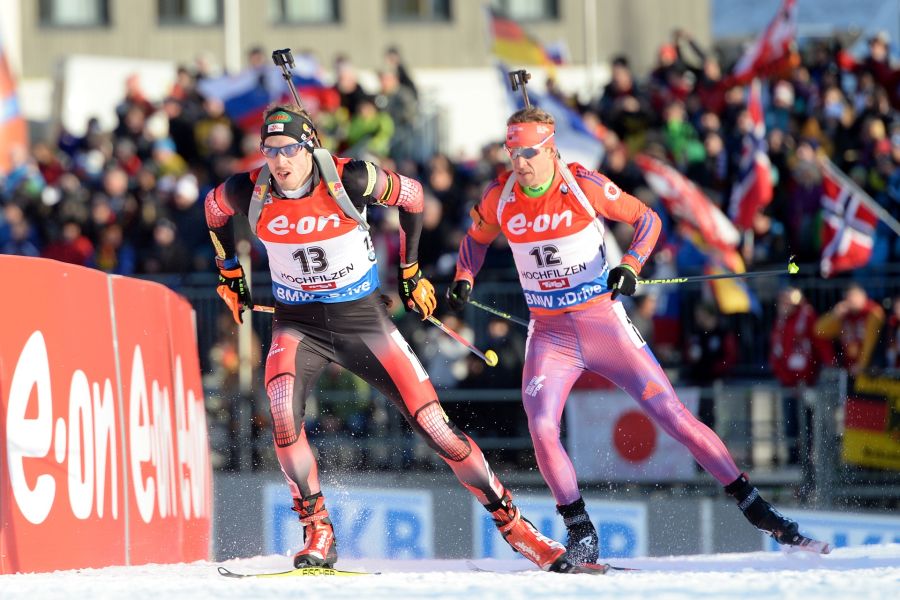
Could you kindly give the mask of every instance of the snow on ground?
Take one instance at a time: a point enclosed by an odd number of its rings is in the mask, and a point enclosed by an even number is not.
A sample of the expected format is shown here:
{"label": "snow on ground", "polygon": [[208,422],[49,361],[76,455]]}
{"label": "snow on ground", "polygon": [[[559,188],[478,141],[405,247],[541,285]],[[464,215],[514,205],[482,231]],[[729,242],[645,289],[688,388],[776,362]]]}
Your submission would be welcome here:
{"label": "snow on ground", "polygon": [[[0,576],[0,596],[3,600],[57,598],[163,599],[222,600],[233,598],[283,598],[291,596],[311,600],[342,598],[357,600],[403,598],[533,600],[537,598],[601,598],[653,600],[688,598],[693,600],[716,599],[790,599],[851,598],[855,600],[897,598],[900,591],[900,544],[840,548],[825,557],[806,553],[750,553],[623,559],[612,562],[619,566],[637,568],[641,571],[617,572],[601,576],[551,574],[527,569],[529,564],[521,560],[404,560],[348,559],[337,563],[343,569],[381,571],[379,575],[356,577],[305,577],[266,579],[227,579],[217,574],[218,563],[236,572],[262,572],[289,568],[289,558],[276,555],[226,561],[222,563],[202,562],[171,565],[150,565]],[[497,572],[474,572],[472,564]]]}

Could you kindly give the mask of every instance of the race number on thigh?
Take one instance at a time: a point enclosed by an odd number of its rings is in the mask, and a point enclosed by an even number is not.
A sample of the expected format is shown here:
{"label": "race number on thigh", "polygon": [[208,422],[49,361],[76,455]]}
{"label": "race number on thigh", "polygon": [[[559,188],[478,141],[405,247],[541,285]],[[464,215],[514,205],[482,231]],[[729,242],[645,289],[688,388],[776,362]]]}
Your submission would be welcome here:
{"label": "race number on thigh", "polygon": [[395,329],[391,332],[390,336],[407,357],[416,373],[420,382],[427,380],[429,378],[427,373],[408,343],[403,337],[399,330]]}
{"label": "race number on thigh", "polygon": [[623,305],[620,301],[613,305],[613,310],[620,322],[629,338],[636,348],[641,348],[647,344],[636,327],[629,318]]}

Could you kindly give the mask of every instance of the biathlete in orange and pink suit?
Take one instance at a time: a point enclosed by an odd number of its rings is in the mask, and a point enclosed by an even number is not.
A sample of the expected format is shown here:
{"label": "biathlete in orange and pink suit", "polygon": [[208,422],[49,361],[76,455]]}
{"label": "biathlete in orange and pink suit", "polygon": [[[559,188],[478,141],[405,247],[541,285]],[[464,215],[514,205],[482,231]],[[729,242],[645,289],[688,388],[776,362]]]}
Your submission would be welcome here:
{"label": "biathlete in orange and pink suit", "polygon": [[[473,222],[460,245],[455,279],[447,294],[450,307],[459,310],[465,305],[491,242],[501,233],[507,237],[530,314],[521,392],[539,469],[554,497],[568,530],[568,548],[571,559],[594,563],[598,558],[597,533],[586,512],[573,465],[560,439],[560,419],[571,387],[585,370],[604,376],[629,394],[662,429],[686,447],[697,461],[735,497],[749,520],[784,544],[796,539],[797,524],[776,513],[740,471],[720,438],[686,409],[654,355],[629,318],[617,295],[635,293],[638,274],[652,251],[660,231],[660,220],[654,211],[601,174],[575,163],[563,164],[554,145],[555,126],[553,117],[539,108],[526,108],[509,117],[506,141],[513,169],[489,183],[479,204],[471,212]],[[619,266],[608,268],[604,239],[604,219],[624,222],[634,227],[634,237]]]}

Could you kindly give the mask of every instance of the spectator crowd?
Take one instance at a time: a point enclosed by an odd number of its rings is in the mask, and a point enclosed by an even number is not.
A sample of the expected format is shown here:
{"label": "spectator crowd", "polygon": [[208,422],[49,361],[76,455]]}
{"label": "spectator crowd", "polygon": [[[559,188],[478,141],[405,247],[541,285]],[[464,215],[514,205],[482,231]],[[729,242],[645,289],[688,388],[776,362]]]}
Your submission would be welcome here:
{"label": "spectator crowd", "polygon": [[[214,270],[201,198],[231,174],[260,164],[258,130],[242,129],[217,98],[201,95],[199,83],[215,75],[207,63],[179,68],[174,85],[161,103],[148,101],[137,74],[129,78],[117,111],[119,125],[107,132],[91,119],[81,136],[62,131],[12,158],[14,167],[0,181],[0,253],[51,258],[125,275],[187,274]],[[753,221],[753,248],[743,254],[749,268],[784,263],[793,254],[801,264],[817,264],[823,242],[820,237],[822,180],[816,157],[826,156],[892,215],[900,219],[900,70],[891,60],[889,38],[880,33],[869,37],[864,53],[854,57],[833,38],[805,42],[789,65],[763,82],[766,136],[774,184],[774,199]],[[633,73],[627,56],[611,57],[611,80],[585,102],[565,94],[550,80],[547,90],[575,108],[605,147],[602,164],[590,165],[653,207],[665,221],[663,233],[644,275],[658,276],[697,269],[704,259],[678,231],[633,160],[638,151],[662,157],[697,184],[725,212],[738,169],[743,135],[748,130],[747,85],[731,85],[716,52],[703,48],[686,32],[679,30],[659,50],[655,66],[646,78]],[[468,212],[487,182],[509,164],[500,139],[486,146],[476,160],[458,160],[438,152],[423,152],[421,96],[398,51],[394,47],[385,51],[376,89],[364,89],[349,58],[336,56],[330,82],[310,107],[325,145],[340,155],[370,159],[421,181],[425,190],[425,218],[419,258],[424,272],[439,282],[451,277],[459,240],[468,225]],[[846,297],[834,307],[817,305],[800,290],[791,287],[779,293],[771,338],[768,368],[784,386],[812,385],[820,366],[839,365],[857,374],[870,367],[900,368],[900,288],[887,286],[868,291],[846,277]],[[740,331],[709,297],[679,304],[679,292],[638,296],[632,308],[633,320],[665,365],[680,367],[682,382],[701,384],[730,376],[741,359]],[[491,321],[485,332],[477,332],[459,318],[441,315],[462,334],[500,352],[502,368],[490,370],[434,328],[417,327],[410,336],[436,383],[443,387],[519,387],[525,335],[502,321]],[[386,292],[395,288],[398,225],[395,210],[370,214]],[[878,226],[869,272],[900,262],[900,239],[884,226]],[[482,280],[512,281],[509,253],[489,252]],[[248,56],[248,69],[270,68],[265,52],[255,48]],[[616,223],[611,230],[624,248],[630,242],[630,228]],[[265,258],[259,250],[253,254],[254,270],[265,271]],[[356,389],[357,384],[328,374],[340,389]],[[674,306],[676,326],[660,316]],[[215,356],[234,356],[219,344]],[[362,427],[351,415],[349,428]]]}

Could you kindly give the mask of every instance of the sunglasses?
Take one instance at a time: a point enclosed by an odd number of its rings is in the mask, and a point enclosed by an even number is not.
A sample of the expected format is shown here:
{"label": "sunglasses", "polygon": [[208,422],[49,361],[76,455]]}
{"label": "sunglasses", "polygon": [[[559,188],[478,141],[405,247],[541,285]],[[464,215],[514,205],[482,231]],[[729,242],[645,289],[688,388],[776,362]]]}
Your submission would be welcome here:
{"label": "sunglasses", "polygon": [[504,147],[513,161],[520,157],[529,160],[538,155],[542,146],[548,142],[555,134],[555,132],[549,135],[539,143],[533,146],[510,148],[507,146]]}
{"label": "sunglasses", "polygon": [[306,145],[302,143],[293,143],[280,147],[272,147],[261,144],[260,149],[266,158],[272,159],[276,158],[280,153],[287,158],[291,158],[297,155],[300,150]]}

